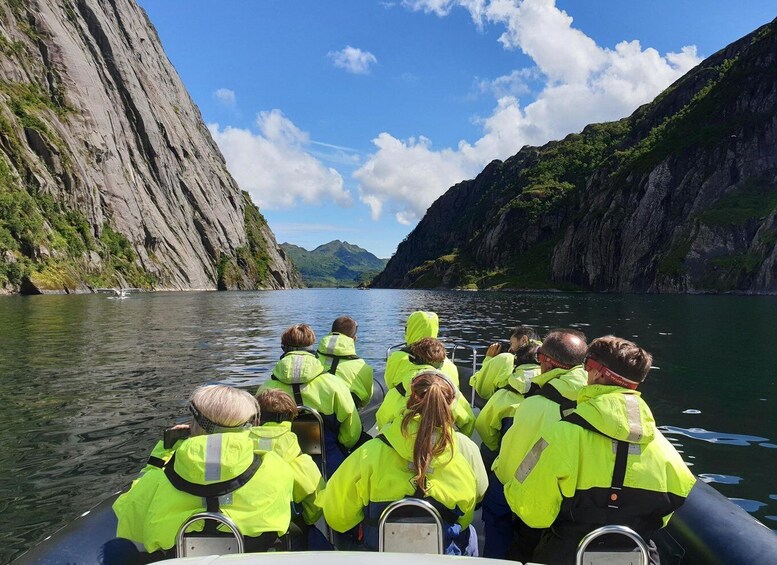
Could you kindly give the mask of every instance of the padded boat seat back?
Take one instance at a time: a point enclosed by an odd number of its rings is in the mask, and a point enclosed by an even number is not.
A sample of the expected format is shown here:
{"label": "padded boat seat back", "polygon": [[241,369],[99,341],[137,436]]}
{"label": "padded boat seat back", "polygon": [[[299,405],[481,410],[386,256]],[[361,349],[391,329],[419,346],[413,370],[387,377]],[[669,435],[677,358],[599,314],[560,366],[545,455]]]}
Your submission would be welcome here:
{"label": "padded boat seat back", "polygon": [[[586,535],[579,544],[576,559],[576,565],[649,565],[649,553],[647,545],[642,537],[633,530],[625,526],[615,525],[609,525],[598,528]],[[597,549],[591,546],[596,544],[596,540],[604,536],[611,540],[614,536],[621,536],[627,544],[629,540],[636,546],[632,549],[617,549],[609,548]]]}
{"label": "padded boat seat back", "polygon": [[324,425],[323,419],[317,410],[300,404],[298,407],[298,415],[292,422],[291,429],[297,436],[300,447],[303,453],[311,456],[319,467],[323,475],[326,476],[325,446]]}
{"label": "padded boat seat back", "polygon": [[379,551],[384,552],[428,554],[442,554],[444,550],[443,545],[444,529],[439,512],[430,504],[424,500],[412,498],[406,498],[390,504],[382,513],[379,523]]}
{"label": "padded boat seat back", "polygon": [[[195,557],[228,554],[239,554],[244,552],[244,539],[241,533],[233,521],[223,514],[212,512],[202,512],[192,516],[180,527],[176,541],[176,557]],[[201,532],[186,533],[187,529],[194,523],[202,520],[206,520],[206,528]],[[213,525],[225,525],[231,533],[216,531]]]}

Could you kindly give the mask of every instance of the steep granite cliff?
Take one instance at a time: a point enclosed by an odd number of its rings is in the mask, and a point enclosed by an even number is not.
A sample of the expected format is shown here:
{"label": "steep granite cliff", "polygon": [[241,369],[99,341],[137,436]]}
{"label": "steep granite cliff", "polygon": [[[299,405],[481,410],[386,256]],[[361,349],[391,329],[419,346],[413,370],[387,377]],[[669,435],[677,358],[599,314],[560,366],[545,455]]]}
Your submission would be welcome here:
{"label": "steep granite cliff", "polygon": [[301,285],[301,280],[277,244],[263,217],[227,172],[225,162],[177,74],[164,53],[157,34],[142,9],[131,0],[9,0],[0,4],[0,286],[8,291],[37,292],[85,291],[94,286],[135,286],[160,289],[281,288]]}
{"label": "steep granite cliff", "polygon": [[777,293],[777,19],[708,58],[653,101],[622,121],[588,126],[581,132],[539,148],[526,147],[505,162],[493,161],[476,179],[455,185],[430,207],[425,217],[401,245],[373,286],[504,288],[554,288],[622,292],[716,292]]}

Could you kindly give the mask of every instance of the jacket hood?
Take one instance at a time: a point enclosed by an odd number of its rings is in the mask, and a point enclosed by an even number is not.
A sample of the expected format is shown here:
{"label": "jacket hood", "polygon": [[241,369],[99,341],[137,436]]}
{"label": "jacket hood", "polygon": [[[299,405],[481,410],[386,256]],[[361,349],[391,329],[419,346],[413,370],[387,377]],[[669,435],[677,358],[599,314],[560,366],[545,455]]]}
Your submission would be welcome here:
{"label": "jacket hood", "polygon": [[632,443],[646,444],[653,440],[656,435],[656,425],[653,415],[646,403],[642,400],[640,392],[616,386],[606,385],[588,385],[580,390],[576,412],[603,434],[615,439]]}
{"label": "jacket hood", "polygon": [[321,363],[313,354],[306,351],[294,351],[285,354],[275,366],[273,370],[273,377],[279,381],[286,384],[306,384],[324,372],[324,368]]}
{"label": "jacket hood", "polygon": [[508,383],[516,390],[524,394],[528,391],[531,384],[540,374],[541,372],[540,366],[535,364],[523,364],[516,367],[513,373],[508,378]]}
{"label": "jacket hood", "polygon": [[433,312],[415,311],[408,318],[405,333],[405,342],[410,345],[423,338],[428,337],[437,338],[439,330],[439,322],[437,314]]}
{"label": "jacket hood", "polygon": [[174,469],[178,475],[190,482],[198,484],[206,484],[230,480],[238,476],[250,466],[254,459],[253,442],[249,436],[249,431],[204,435],[192,437],[181,443],[175,454]]}
{"label": "jacket hood", "polygon": [[356,355],[355,345],[355,341],[347,335],[333,332],[323,337],[319,343],[317,350],[319,354],[339,357]]}
{"label": "jacket hood", "polygon": [[532,381],[540,386],[552,386],[558,390],[561,395],[570,400],[577,400],[580,389],[587,385],[588,380],[587,373],[581,364],[569,369],[558,368],[550,370],[535,377]]}
{"label": "jacket hood", "polygon": [[[419,416],[415,417],[409,424],[407,438],[402,432],[401,425],[404,414],[403,410],[403,414],[395,419],[383,428],[381,432],[400,456],[405,460],[412,464],[413,458],[413,449],[419,424]],[[442,454],[433,458],[430,464],[431,467],[442,467],[448,464],[452,459],[457,450],[456,441],[456,434],[452,432],[453,442],[451,446]]]}
{"label": "jacket hood", "polygon": [[251,428],[250,433],[253,436],[272,439],[280,437],[291,431],[291,422],[284,421],[282,422],[267,422],[259,426],[255,426]]}

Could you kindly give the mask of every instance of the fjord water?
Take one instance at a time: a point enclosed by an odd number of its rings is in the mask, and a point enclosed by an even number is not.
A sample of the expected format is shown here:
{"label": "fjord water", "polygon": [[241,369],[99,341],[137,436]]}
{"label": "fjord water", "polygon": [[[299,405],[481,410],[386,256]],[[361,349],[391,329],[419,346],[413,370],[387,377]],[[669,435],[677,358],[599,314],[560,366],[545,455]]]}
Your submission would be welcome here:
{"label": "fjord water", "polygon": [[440,316],[442,337],[484,348],[491,340],[507,338],[508,327],[520,323],[536,326],[541,333],[553,327],[574,327],[593,337],[611,333],[633,339],[654,354],[656,368],[641,389],[659,423],[695,472],[773,529],[777,526],[777,409],[777,297],[600,295],[591,294],[313,289],[288,291],[229,293],[151,293],[116,299],[101,295],[0,298],[0,562],[9,560],[132,480],[165,427],[184,415],[185,397],[198,385],[213,381],[253,387],[266,379],[280,353],[279,335],[289,324],[306,321],[322,336],[336,316],[349,313],[359,321],[358,352],[382,371],[387,346],[401,343],[405,317],[415,309],[435,310]]}

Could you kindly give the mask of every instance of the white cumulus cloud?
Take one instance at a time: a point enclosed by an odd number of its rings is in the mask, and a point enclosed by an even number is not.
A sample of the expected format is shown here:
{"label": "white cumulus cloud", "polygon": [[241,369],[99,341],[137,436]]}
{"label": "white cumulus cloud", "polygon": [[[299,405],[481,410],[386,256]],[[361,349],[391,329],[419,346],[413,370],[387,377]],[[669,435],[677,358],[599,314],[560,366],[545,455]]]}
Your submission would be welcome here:
{"label": "white cumulus cloud", "polygon": [[[432,141],[422,138],[400,141],[384,131],[373,142],[376,150],[353,175],[359,181],[360,199],[371,207],[373,218],[388,210],[402,223],[410,223],[420,218],[430,204],[456,182],[474,176],[491,160],[508,158],[526,144],[538,145],[580,130],[587,124],[618,119],[630,114],[640,105],[650,101],[665,88],[700,62],[695,46],[685,46],[679,52],[662,54],[652,48],[643,48],[638,41],[622,41],[612,49],[599,46],[593,39],[574,27],[572,17],[555,5],[555,0],[404,0],[403,5],[413,10],[445,16],[456,7],[466,8],[476,26],[495,25],[505,28],[499,40],[506,50],[519,49],[533,60],[535,66],[516,70],[504,76],[478,83],[481,91],[491,91],[497,100],[491,116],[479,120],[484,134],[475,142],[460,141],[456,148],[432,149]],[[527,82],[541,80],[539,92],[531,102],[522,106],[519,98],[527,92]]]}
{"label": "white cumulus cloud", "polygon": [[329,51],[328,56],[333,62],[335,66],[343,69],[352,74],[368,74],[370,70],[371,65],[377,64],[377,58],[370,52],[355,48],[350,45],[339,51]]}
{"label": "white cumulus cloud", "polygon": [[214,98],[226,106],[231,108],[235,107],[236,103],[236,96],[234,91],[226,88],[220,88],[214,92]]}
{"label": "white cumulus cloud", "polygon": [[222,128],[217,124],[209,124],[209,130],[223,153],[229,170],[242,189],[248,191],[257,205],[268,209],[289,208],[300,202],[307,204],[319,204],[328,199],[342,206],[350,206],[353,200],[351,194],[344,189],[342,176],[334,169],[327,167],[306,151],[306,146],[310,143],[308,134],[297,127],[278,109],[259,113],[257,120],[258,134],[248,130],[231,127]]}

